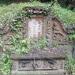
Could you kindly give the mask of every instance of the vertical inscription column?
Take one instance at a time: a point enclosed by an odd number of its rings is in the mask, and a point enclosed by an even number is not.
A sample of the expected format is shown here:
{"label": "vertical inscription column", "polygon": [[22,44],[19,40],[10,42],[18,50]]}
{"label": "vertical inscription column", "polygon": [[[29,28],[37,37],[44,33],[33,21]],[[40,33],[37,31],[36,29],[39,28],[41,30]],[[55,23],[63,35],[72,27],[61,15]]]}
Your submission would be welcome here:
{"label": "vertical inscription column", "polygon": [[43,21],[44,21],[42,16],[38,17],[32,17],[32,18],[28,20],[28,38],[35,38],[39,39],[39,38],[44,36],[44,25]]}
{"label": "vertical inscription column", "polygon": [[29,37],[34,38],[34,37],[37,38],[42,35],[42,24],[41,20],[39,24],[39,21],[35,19],[31,19],[28,24],[28,37],[31,38]]}

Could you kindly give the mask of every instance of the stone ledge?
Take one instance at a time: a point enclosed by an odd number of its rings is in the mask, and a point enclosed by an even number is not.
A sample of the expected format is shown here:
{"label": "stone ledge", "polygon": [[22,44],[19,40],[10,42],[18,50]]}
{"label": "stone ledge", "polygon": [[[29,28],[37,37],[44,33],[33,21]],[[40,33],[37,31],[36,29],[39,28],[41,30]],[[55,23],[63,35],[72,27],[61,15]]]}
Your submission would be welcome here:
{"label": "stone ledge", "polygon": [[39,50],[32,50],[28,53],[23,55],[15,54],[15,53],[11,55],[11,59],[15,59],[13,60],[20,59],[35,59],[33,58],[38,59],[65,59],[65,53],[63,49],[57,48],[52,48],[48,49],[45,49],[41,50],[43,49]]}
{"label": "stone ledge", "polygon": [[45,70],[43,71],[12,71],[12,75],[65,75],[66,73],[66,71],[64,70],[48,70],[50,71],[46,70],[48,71]]}

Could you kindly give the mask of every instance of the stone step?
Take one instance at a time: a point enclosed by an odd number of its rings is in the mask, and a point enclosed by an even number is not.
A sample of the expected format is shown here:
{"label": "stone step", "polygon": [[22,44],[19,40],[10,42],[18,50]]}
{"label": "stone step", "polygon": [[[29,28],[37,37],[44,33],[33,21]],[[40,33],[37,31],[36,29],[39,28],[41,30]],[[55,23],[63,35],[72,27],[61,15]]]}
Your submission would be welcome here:
{"label": "stone step", "polygon": [[53,70],[49,71],[51,70],[47,71],[46,70],[42,71],[12,71],[12,75],[66,75],[66,71],[62,70]]}

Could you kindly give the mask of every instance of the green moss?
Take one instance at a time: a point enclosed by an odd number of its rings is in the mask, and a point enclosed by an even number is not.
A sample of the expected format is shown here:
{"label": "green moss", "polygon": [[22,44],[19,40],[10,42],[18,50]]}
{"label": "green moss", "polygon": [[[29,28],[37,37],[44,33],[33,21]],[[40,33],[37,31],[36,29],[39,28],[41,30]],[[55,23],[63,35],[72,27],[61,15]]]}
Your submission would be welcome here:
{"label": "green moss", "polygon": [[50,5],[49,4],[37,2],[34,1],[34,2],[29,3],[31,2],[23,3],[17,3],[19,4],[13,3],[9,5],[6,5],[0,6],[0,16],[1,16],[7,13],[11,12],[15,12],[16,14],[16,11],[21,10],[23,8],[28,6],[29,7],[35,7],[42,6],[46,8]]}
{"label": "green moss", "polygon": [[15,19],[17,15],[23,8],[28,7],[39,7],[39,6],[44,8],[47,9],[48,8],[50,4],[43,3],[37,2],[34,1],[34,2],[29,3],[31,2],[21,3],[13,3],[8,5],[2,4],[4,5],[0,5],[0,27],[1,27],[8,24],[8,25]]}

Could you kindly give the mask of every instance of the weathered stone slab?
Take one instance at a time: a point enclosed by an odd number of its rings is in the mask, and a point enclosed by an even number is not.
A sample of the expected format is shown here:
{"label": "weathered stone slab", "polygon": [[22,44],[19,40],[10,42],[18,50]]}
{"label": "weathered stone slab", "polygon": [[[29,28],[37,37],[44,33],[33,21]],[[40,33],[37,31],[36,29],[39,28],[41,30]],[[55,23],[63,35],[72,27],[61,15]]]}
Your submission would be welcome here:
{"label": "weathered stone slab", "polygon": [[16,60],[14,61],[13,59],[12,71],[16,71],[14,70],[19,71],[30,71],[34,70],[32,71],[37,70],[61,70],[59,69],[64,70],[64,64],[65,64],[64,60],[55,60],[53,59],[49,60],[45,59],[41,60],[43,59],[35,60],[37,59],[33,60],[27,60],[23,59],[25,60]]}
{"label": "weathered stone slab", "polygon": [[43,58],[47,59],[51,59],[55,58],[59,59],[62,58],[60,59],[65,59],[65,55],[64,50],[61,49],[63,48],[52,48],[48,49],[44,49],[42,50],[43,49],[39,50],[32,50],[28,53],[23,55],[24,54],[21,55],[17,54],[13,54],[11,55],[11,59],[35,59],[33,58],[38,59],[45,59]]}
{"label": "weathered stone slab", "polygon": [[64,70],[57,70],[51,71],[47,71],[43,70],[45,71],[27,71],[23,72],[25,71],[21,72],[20,71],[16,72],[17,71],[12,72],[12,75],[65,75],[66,71]]}

